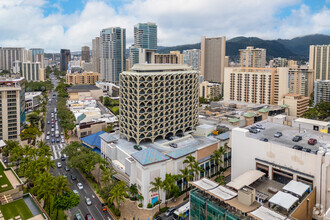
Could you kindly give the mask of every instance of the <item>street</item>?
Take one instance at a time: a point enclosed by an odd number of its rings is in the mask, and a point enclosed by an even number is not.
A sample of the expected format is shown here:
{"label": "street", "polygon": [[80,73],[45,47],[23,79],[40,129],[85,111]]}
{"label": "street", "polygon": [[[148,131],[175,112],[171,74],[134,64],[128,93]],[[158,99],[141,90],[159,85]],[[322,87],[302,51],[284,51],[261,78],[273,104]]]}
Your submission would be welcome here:
{"label": "street", "polygon": [[[105,220],[112,219],[110,215],[106,212],[102,212],[102,208],[100,200],[97,197],[84,179],[78,171],[74,168],[72,168],[68,171],[64,170],[67,165],[67,157],[65,160],[61,160],[61,152],[65,147],[67,143],[62,143],[61,133],[62,129],[58,123],[56,114],[54,110],[57,105],[57,96],[56,92],[51,92],[49,96],[52,100],[48,103],[46,117],[45,141],[50,145],[53,153],[52,160],[53,158],[56,168],[50,171],[56,176],[60,175],[67,176],[69,184],[71,184],[70,189],[78,191],[80,198],[80,204],[69,211],[69,217],[73,220],[76,213],[80,212],[83,219],[87,213],[91,214],[94,220]],[[50,77],[55,89],[57,85],[57,81],[54,75],[52,73]],[[86,198],[90,198],[92,203],[89,207],[86,203]],[[82,183],[84,189],[78,189],[77,183]],[[56,167],[59,161],[63,167],[60,168]],[[50,135],[48,141],[46,138],[48,131]],[[76,180],[72,180],[71,175],[76,176]],[[56,137],[56,130],[59,134],[59,138]],[[55,118],[54,122],[53,124],[51,120]],[[53,111],[53,117],[51,116]],[[48,125],[48,121],[50,122]],[[59,139],[59,141],[56,140]]]}

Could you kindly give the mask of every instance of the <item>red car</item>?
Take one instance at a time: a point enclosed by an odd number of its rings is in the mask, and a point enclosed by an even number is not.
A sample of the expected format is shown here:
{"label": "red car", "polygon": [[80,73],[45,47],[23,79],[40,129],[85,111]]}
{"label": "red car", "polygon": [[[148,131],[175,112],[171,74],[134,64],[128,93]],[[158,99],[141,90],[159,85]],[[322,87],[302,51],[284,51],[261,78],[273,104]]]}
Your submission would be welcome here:
{"label": "red car", "polygon": [[315,145],[317,142],[317,140],[313,138],[311,138],[308,140],[308,144],[311,145]]}
{"label": "red car", "polygon": [[87,213],[85,216],[85,220],[94,220],[92,216],[90,215],[92,214]]}

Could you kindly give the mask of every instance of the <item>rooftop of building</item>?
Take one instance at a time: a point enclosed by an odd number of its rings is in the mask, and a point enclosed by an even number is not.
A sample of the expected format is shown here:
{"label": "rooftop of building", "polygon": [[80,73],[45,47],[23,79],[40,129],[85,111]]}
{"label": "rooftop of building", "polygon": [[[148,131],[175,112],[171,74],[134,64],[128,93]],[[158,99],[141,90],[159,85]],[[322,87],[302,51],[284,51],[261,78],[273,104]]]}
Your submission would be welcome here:
{"label": "rooftop of building", "polygon": [[[310,186],[306,184],[292,180],[287,184],[283,184],[269,179],[263,175],[260,174],[263,172],[256,170],[250,170],[245,173],[226,185],[222,186],[215,182],[206,178],[189,183],[199,189],[190,191],[193,195],[197,193],[200,196],[206,198],[211,202],[223,209],[224,208],[228,210],[233,214],[239,217],[242,213],[246,213],[249,215],[259,217],[256,219],[262,219],[266,220],[273,219],[286,219],[287,214],[289,216],[294,213],[296,209],[311,192]],[[246,204],[246,196],[240,200],[240,193],[253,196],[255,191],[255,200],[250,200],[250,204]],[[238,189],[233,189],[232,184],[237,184]]]}
{"label": "rooftop of building", "polygon": [[130,69],[132,70],[127,72],[155,72],[172,71],[185,71],[193,69],[186,64],[136,64]]}
{"label": "rooftop of building", "polygon": [[106,133],[105,131],[101,131],[84,137],[82,138],[81,139],[82,142],[92,148],[96,147],[100,149],[101,147],[101,138],[100,136],[104,134],[105,133]]}
{"label": "rooftop of building", "polygon": [[[174,136],[174,139],[170,141],[165,139],[163,140],[156,140],[154,143],[150,142],[141,142],[139,146],[142,148],[142,151],[146,149],[151,149],[155,150],[161,154],[175,159],[182,157],[198,150],[206,146],[219,142],[220,141],[211,136],[207,137],[194,136],[190,134],[186,134],[182,137],[178,137]],[[121,138],[118,134],[113,134],[112,139],[117,140],[113,143],[119,148],[128,154],[132,155],[140,151],[134,149],[135,142],[129,141],[125,138]],[[170,146],[171,142],[176,144],[176,148]]]}
{"label": "rooftop of building", "polygon": [[39,96],[43,93],[41,92],[25,92],[25,99],[33,98],[34,97]]}
{"label": "rooftop of building", "polygon": [[67,89],[69,93],[80,92],[87,92],[93,90],[99,90],[101,89],[93,85],[87,85],[83,84],[81,85],[75,85],[71,87],[70,87]]}
{"label": "rooftop of building", "polygon": [[[306,149],[310,149],[315,152],[321,147],[325,147],[327,143],[330,143],[330,135],[321,133],[318,131],[303,129],[304,128],[299,129],[299,128],[267,121],[266,120],[259,123],[265,127],[265,130],[260,129],[260,132],[255,134],[253,133],[249,133],[248,136],[252,138],[260,140],[262,138],[267,138],[268,142],[272,142],[291,148],[295,145],[299,145]],[[309,145],[307,141],[311,138],[317,139],[317,143],[314,145]],[[302,137],[302,141],[296,142],[292,141],[293,137],[297,136],[297,135]],[[275,132],[282,132],[282,136],[278,138],[274,137]],[[252,125],[245,128],[247,129],[255,125]],[[302,119],[295,119],[299,122]],[[302,121],[306,121],[303,118]]]}

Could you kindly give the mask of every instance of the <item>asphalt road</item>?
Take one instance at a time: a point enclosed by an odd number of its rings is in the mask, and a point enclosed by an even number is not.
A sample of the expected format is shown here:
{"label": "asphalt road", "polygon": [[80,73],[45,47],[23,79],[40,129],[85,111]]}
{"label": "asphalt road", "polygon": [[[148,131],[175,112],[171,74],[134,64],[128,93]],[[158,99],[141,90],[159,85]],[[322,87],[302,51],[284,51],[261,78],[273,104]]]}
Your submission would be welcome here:
{"label": "asphalt road", "polygon": [[[70,169],[70,171],[65,171],[65,167],[67,166],[67,161],[61,161],[61,152],[65,147],[65,143],[51,143],[51,139],[56,137],[50,137],[50,139],[44,141],[48,142],[51,147],[53,153],[53,157],[56,167],[56,168],[50,171],[56,176],[61,175],[66,175],[68,179],[69,184],[71,184],[70,189],[73,190],[77,190],[80,196],[81,201],[79,205],[69,210],[69,217],[73,220],[76,213],[80,212],[83,219],[84,219],[86,214],[89,213],[91,214],[94,220],[112,220],[111,216],[106,212],[102,212],[102,208],[100,200],[96,196],[78,171],[74,168]],[[51,112],[54,112],[54,109],[57,105],[56,97],[52,96],[54,94],[58,95],[54,92],[49,94],[49,98],[52,98],[52,101],[48,103],[47,110],[46,118],[46,132],[51,131],[51,124],[48,124],[47,122],[51,120]],[[52,83],[54,84],[54,91],[57,85],[57,80],[53,79],[54,75],[49,75],[52,79]],[[85,201],[86,198],[90,198],[93,204],[88,207]],[[79,190],[76,183],[83,183],[83,189]],[[71,175],[74,175],[78,178],[75,180],[71,180]],[[57,165],[58,162],[60,162],[62,166],[61,168],[58,168]],[[59,132],[63,131],[58,123]]]}

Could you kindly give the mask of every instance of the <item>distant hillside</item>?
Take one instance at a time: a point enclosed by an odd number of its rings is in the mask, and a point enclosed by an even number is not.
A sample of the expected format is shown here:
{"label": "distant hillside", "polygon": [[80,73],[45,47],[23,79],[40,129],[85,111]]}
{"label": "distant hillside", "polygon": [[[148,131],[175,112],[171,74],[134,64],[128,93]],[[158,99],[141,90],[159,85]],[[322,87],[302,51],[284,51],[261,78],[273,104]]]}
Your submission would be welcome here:
{"label": "distant hillside", "polygon": [[[296,59],[301,59],[305,60],[308,59],[309,53],[309,45],[318,44],[330,44],[330,36],[317,34],[318,35],[306,35],[308,36],[294,38],[290,40],[284,40],[280,39],[276,40],[263,40],[259,38],[253,37],[236,37],[226,41],[226,55],[230,57],[231,60],[238,60],[239,56],[239,49],[247,48],[245,46],[252,46],[261,48],[265,48],[267,51],[267,60],[271,59],[275,57],[291,58]],[[157,52],[160,53],[168,53],[173,50],[178,50],[181,52],[188,49],[200,49],[200,43],[195,43],[197,44],[181,45],[169,47],[165,47],[159,46]]]}
{"label": "distant hillside", "polygon": [[300,56],[309,56],[309,45],[317,45],[330,44],[330,36],[326,35],[316,34],[314,35],[309,35],[301,37],[297,37],[290,40],[279,39],[277,40],[276,41],[282,44],[296,54]]}

